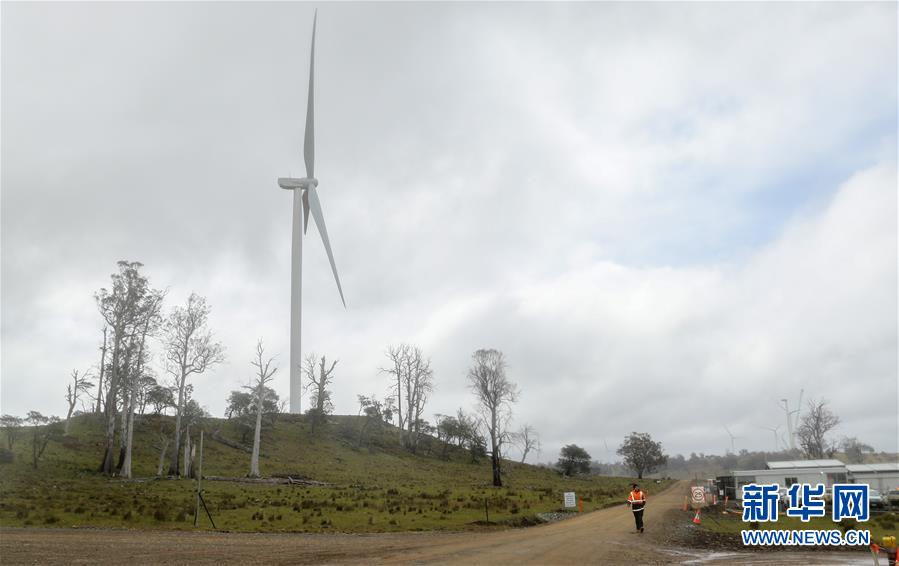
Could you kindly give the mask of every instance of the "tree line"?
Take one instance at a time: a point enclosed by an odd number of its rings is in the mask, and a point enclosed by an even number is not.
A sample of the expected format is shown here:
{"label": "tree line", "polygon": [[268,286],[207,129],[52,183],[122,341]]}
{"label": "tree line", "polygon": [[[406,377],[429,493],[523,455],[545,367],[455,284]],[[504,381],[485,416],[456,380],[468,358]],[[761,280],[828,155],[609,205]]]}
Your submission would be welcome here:
{"label": "tree line", "polygon": [[[98,362],[94,370],[73,370],[66,384],[66,415],[65,420],[31,411],[25,419],[10,415],[0,416],[0,427],[6,430],[10,457],[19,430],[26,424],[34,428],[33,464],[35,468],[50,439],[69,434],[70,422],[77,409],[101,415],[104,442],[98,472],[131,478],[135,415],[173,413],[173,423],[161,419],[154,446],[159,452],[157,475],[190,476],[195,449],[190,433],[209,415],[193,397],[192,379],[225,362],[225,348],[208,327],[211,308],[203,296],[192,292],[184,304],[164,309],[167,291],[154,288],[139,262],[119,261],[108,285],[93,294],[101,323]],[[536,430],[528,424],[511,431],[513,408],[521,392],[507,374],[508,365],[502,351],[482,348],[474,352],[466,378],[476,406],[471,414],[461,408],[453,415],[436,414],[433,423],[425,419],[426,407],[436,387],[430,360],[417,345],[405,343],[386,347],[386,364],[378,371],[387,376],[389,386],[383,400],[373,395],[358,395],[359,415],[364,417],[359,432],[360,446],[373,431],[388,423],[396,428],[396,443],[413,454],[419,452],[423,439],[436,437],[442,444],[441,456],[447,457],[450,446],[466,450],[474,461],[481,457],[490,457],[494,485],[501,487],[505,454],[510,446],[519,446],[522,462],[541,447]],[[249,476],[260,476],[259,457],[263,428],[272,425],[285,406],[270,385],[278,368],[273,357],[267,355],[261,338],[251,361],[253,376],[246,385],[228,394],[226,416],[239,424],[243,445],[252,436]],[[310,353],[303,362],[304,388],[311,404],[305,413],[311,432],[327,424],[333,410],[332,391],[338,361]],[[168,380],[163,383],[151,364],[154,352],[162,361]]]}

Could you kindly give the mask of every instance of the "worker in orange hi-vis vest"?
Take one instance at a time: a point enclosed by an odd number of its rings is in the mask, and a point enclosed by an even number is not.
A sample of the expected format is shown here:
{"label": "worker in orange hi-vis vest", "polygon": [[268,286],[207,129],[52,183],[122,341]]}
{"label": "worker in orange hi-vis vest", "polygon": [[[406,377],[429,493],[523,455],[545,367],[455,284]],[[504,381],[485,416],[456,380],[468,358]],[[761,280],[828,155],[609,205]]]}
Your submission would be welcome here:
{"label": "worker in orange hi-vis vest", "polygon": [[634,516],[637,532],[644,533],[643,518],[643,514],[646,501],[646,494],[641,490],[637,484],[632,484],[632,489],[628,496],[627,502],[631,507]]}

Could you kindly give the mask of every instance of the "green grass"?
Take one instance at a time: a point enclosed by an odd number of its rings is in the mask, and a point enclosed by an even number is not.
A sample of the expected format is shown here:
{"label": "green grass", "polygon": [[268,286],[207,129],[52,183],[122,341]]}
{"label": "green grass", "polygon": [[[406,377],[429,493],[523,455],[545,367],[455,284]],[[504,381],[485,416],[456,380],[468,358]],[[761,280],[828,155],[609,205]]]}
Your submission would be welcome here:
{"label": "green grass", "polygon": [[[218,528],[235,531],[288,532],[376,532],[483,528],[485,499],[492,523],[505,526],[531,523],[538,513],[562,510],[563,491],[575,491],[588,511],[623,501],[631,478],[592,477],[584,479],[563,478],[551,470],[505,461],[504,488],[492,488],[489,460],[473,463],[465,450],[449,449],[448,460],[442,457],[443,445],[433,438],[416,456],[398,446],[395,428],[387,427],[363,446],[358,446],[359,417],[335,416],[330,424],[311,435],[302,417],[285,415],[263,437],[260,467],[264,476],[303,477],[328,484],[323,486],[265,485],[226,481],[204,481],[204,496]],[[103,447],[101,417],[85,414],[73,422],[70,436],[50,443],[36,471],[31,468],[29,430],[25,430],[14,448],[15,462],[0,465],[0,526],[95,527],[194,529],[195,481],[154,479],[159,452],[152,447],[158,428],[171,417],[142,417],[135,426],[134,475],[143,482],[108,478],[97,473]],[[207,433],[203,465],[204,476],[244,477],[249,470],[249,454],[210,440]],[[234,423],[220,419],[206,419],[204,428],[236,441],[241,436]],[[649,490],[666,488],[671,483],[649,484]],[[201,512],[201,528],[212,528]]]}

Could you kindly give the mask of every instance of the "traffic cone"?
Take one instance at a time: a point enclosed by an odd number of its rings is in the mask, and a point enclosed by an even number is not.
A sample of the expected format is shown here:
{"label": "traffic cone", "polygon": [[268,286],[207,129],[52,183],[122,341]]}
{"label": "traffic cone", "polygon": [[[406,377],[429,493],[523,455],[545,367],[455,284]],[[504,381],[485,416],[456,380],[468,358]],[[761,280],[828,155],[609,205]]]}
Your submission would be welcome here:
{"label": "traffic cone", "polygon": [[694,517],[693,522],[693,523],[697,525],[701,525],[701,520],[700,511],[698,508],[697,511]]}

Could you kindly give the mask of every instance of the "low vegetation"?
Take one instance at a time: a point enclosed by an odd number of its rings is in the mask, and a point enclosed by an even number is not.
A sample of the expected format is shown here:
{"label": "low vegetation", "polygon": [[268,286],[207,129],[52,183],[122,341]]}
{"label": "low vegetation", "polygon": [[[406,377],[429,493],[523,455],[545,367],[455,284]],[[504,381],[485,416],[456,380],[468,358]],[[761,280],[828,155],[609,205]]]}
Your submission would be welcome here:
{"label": "low vegetation", "polygon": [[[366,417],[333,416],[312,435],[306,416],[280,415],[261,437],[260,467],[265,477],[254,482],[247,478],[250,455],[239,442],[242,434],[238,420],[204,419],[200,425],[205,430],[203,472],[204,480],[204,498],[218,528],[232,531],[365,532],[483,528],[489,511],[489,527],[534,524],[539,513],[562,510],[564,491],[575,491],[588,511],[623,502],[631,479],[590,476],[566,479],[553,470],[503,460],[503,488],[493,488],[491,462],[483,456],[474,461],[469,451],[448,446],[430,436],[423,437],[416,455],[396,444],[396,428],[386,425],[360,435]],[[37,470],[32,465],[29,443],[19,441],[13,448],[13,462],[0,465],[0,526],[99,527],[194,529],[195,480],[156,478],[159,456],[156,440],[159,431],[172,426],[172,416],[136,415],[134,426],[133,480],[101,475],[96,467],[106,447],[102,415],[91,414],[72,417],[69,436],[55,435],[47,445]],[[200,515],[200,528],[212,528],[204,514]],[[647,483],[651,493],[669,485]],[[305,483],[274,483],[291,478]]]}

